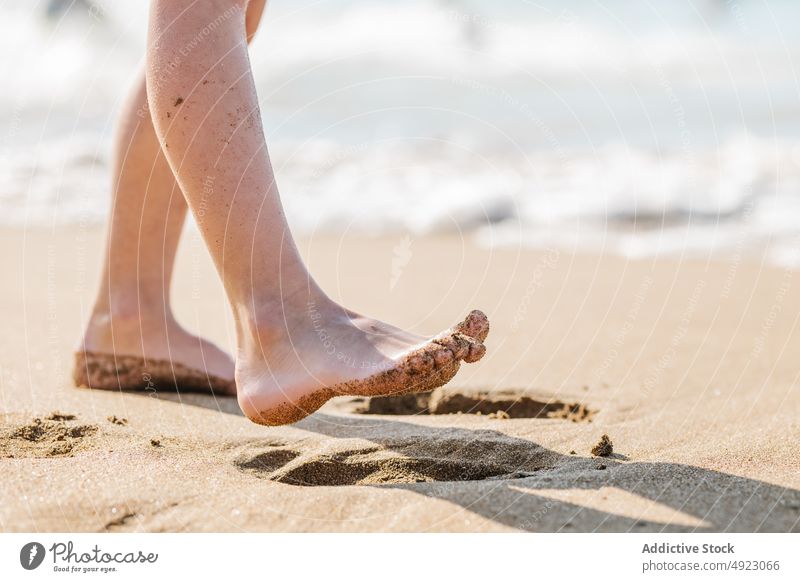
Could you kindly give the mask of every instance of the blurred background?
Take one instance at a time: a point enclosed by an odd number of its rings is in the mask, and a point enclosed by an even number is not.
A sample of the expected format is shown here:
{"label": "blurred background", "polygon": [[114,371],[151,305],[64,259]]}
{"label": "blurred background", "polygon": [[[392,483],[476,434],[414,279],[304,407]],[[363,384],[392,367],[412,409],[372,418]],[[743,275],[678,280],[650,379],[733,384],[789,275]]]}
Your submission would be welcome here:
{"label": "blurred background", "polygon": [[[549,247],[638,256],[752,257],[788,267],[800,266],[800,115],[800,3],[792,0],[650,0],[646,2],[571,0],[406,0],[271,0],[251,53],[269,145],[290,222],[298,233],[459,233],[487,246]],[[116,112],[143,61],[148,3],[144,0],[0,0],[3,90],[0,94],[0,225],[25,227],[102,223],[109,207],[109,152]]]}

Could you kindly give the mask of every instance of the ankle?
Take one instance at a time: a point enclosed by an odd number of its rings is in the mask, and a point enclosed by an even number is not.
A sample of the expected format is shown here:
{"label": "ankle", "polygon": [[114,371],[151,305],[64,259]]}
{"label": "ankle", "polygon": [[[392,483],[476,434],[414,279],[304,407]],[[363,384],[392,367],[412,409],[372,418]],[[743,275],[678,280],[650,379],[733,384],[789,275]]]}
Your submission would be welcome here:
{"label": "ankle", "polygon": [[239,325],[240,335],[243,339],[258,342],[261,346],[289,341],[291,336],[299,336],[305,329],[312,330],[333,318],[340,316],[343,312],[342,308],[323,294],[314,293],[303,297],[296,295],[290,299],[271,303],[267,302],[259,304],[257,309],[247,310],[239,310],[237,320]]}
{"label": "ankle", "polygon": [[162,303],[158,305],[143,303],[139,305],[134,302],[127,302],[117,301],[111,306],[95,306],[87,324],[87,332],[97,331],[102,332],[114,330],[114,333],[137,333],[145,334],[164,329],[175,322],[171,309]]}

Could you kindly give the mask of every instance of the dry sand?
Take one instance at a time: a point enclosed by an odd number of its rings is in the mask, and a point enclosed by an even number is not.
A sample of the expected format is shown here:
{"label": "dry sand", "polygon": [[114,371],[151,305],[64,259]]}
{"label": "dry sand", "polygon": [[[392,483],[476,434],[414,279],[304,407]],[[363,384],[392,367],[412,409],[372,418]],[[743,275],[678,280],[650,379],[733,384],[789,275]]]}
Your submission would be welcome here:
{"label": "dry sand", "polygon": [[[293,427],[269,428],[254,425],[240,415],[235,399],[154,391],[138,394],[81,391],[70,386],[71,351],[95,289],[103,233],[96,229],[3,230],[2,330],[0,353],[0,530],[12,531],[800,531],[800,330],[800,275],[745,263],[642,261],[559,253],[483,250],[458,238],[412,239],[410,261],[403,266],[393,251],[397,240],[319,239],[302,245],[315,274],[329,293],[356,309],[423,333],[436,333],[476,306],[491,315],[492,330],[483,362],[464,368],[450,386],[432,395],[392,402],[339,399]],[[232,325],[222,292],[198,237],[191,231],[181,250],[174,295],[180,320],[224,345],[232,345]],[[590,452],[606,432],[614,443],[614,454],[598,460]]]}

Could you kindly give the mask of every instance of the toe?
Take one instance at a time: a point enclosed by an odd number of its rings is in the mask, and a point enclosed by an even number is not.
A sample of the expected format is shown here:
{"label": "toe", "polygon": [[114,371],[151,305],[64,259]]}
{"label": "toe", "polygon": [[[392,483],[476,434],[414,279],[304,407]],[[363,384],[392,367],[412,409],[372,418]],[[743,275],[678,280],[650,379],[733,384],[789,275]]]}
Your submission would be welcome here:
{"label": "toe", "polygon": [[451,363],[455,360],[455,356],[451,350],[447,348],[441,347],[433,352],[433,358],[435,365],[437,369],[443,368]]}
{"label": "toe", "polygon": [[456,331],[483,342],[488,335],[490,327],[488,317],[482,312],[478,310],[474,310],[456,327]]}
{"label": "toe", "polygon": [[454,359],[461,360],[468,354],[469,344],[467,337],[459,333],[451,333],[436,340],[437,344],[450,350],[453,354]]}
{"label": "toe", "polygon": [[423,364],[423,359],[421,354],[413,354],[408,359],[406,368],[409,373],[415,374],[421,371]]}
{"label": "toe", "polygon": [[486,348],[482,343],[475,341],[470,344],[468,354],[465,356],[464,361],[469,363],[476,362],[482,358],[486,352]]}
{"label": "toe", "polygon": [[433,390],[441,386],[446,384],[455,376],[458,371],[460,366],[460,362],[456,360],[451,360],[448,364],[438,369],[428,377],[428,381],[424,390]]}
{"label": "toe", "polygon": [[434,369],[434,360],[433,356],[425,352],[423,352],[412,355],[408,362],[409,371],[416,374],[426,374]]}

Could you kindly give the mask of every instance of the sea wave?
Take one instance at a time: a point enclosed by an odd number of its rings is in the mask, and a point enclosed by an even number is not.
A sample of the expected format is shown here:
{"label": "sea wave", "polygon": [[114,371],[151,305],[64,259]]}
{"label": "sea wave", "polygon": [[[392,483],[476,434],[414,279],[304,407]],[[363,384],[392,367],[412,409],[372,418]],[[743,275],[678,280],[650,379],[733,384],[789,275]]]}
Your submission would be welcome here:
{"label": "sea wave", "polygon": [[[347,232],[378,234],[406,232],[418,235],[447,232],[478,235],[481,241],[494,245],[565,246],[588,250],[604,240],[605,248],[631,256],[753,247],[769,243],[793,246],[800,231],[800,142],[775,142],[742,135],[687,161],[685,152],[659,153],[612,144],[590,152],[532,152],[518,156],[489,154],[453,139],[388,140],[351,146],[321,140],[301,143],[282,142],[272,149],[274,166],[290,224],[300,234]],[[88,135],[65,142],[54,141],[6,159],[0,164],[0,225],[42,225],[102,222],[108,210],[110,178],[106,150]]]}

